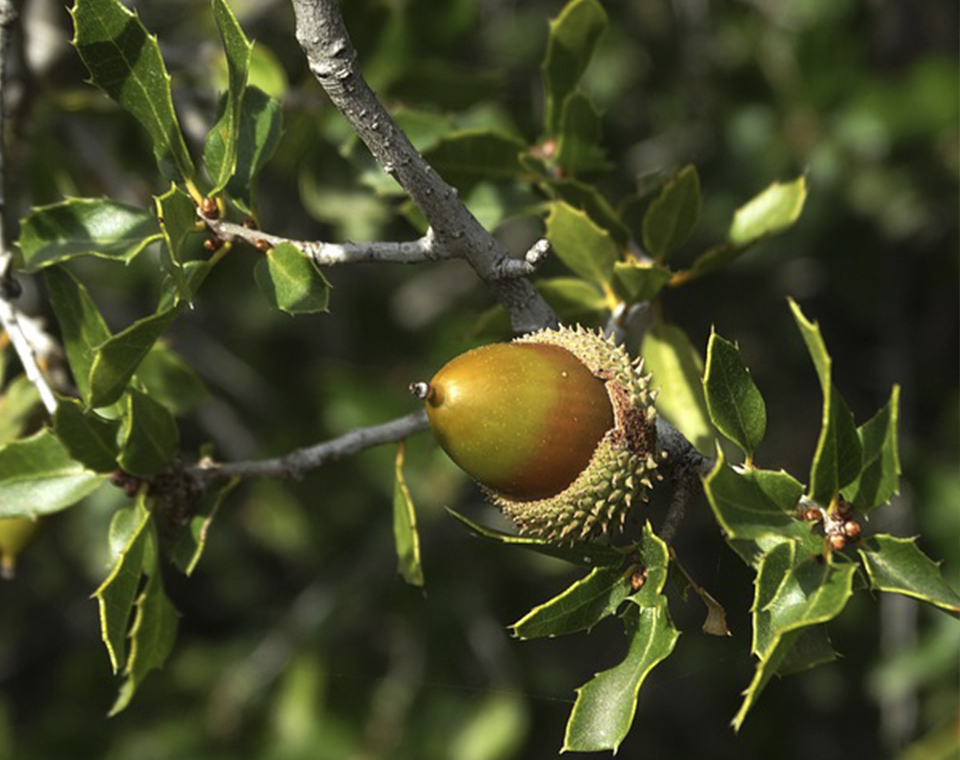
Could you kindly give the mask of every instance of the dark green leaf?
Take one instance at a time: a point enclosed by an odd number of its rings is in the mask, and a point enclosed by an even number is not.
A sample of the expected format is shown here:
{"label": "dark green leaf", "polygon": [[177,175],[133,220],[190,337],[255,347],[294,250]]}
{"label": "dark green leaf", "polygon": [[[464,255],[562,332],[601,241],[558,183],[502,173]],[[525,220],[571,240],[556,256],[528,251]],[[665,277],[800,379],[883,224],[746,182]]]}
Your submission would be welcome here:
{"label": "dark green leaf", "polygon": [[394,532],[396,549],[398,558],[398,572],[408,584],[423,587],[424,577],[420,553],[420,544],[414,507],[403,473],[404,445],[402,441],[398,447],[395,463],[395,482],[393,502]]}
{"label": "dark green leaf", "polygon": [[607,23],[607,14],[597,0],[573,0],[566,5],[557,18],[551,20],[546,55],[542,65],[542,70],[546,92],[546,133],[555,138],[560,134],[564,103],[570,93],[574,91],[592,56],[596,42]]}
{"label": "dark green leaf", "polygon": [[656,406],[664,417],[678,428],[697,448],[702,454],[713,455],[714,440],[709,420],[702,384],[703,363],[700,354],[680,327],[661,323],[646,332],[643,338],[641,351],[646,367],[653,374],[652,386],[660,391]]}
{"label": "dark green leaf", "polygon": [[555,161],[569,175],[574,175],[603,170],[610,166],[601,143],[600,117],[586,96],[579,92],[573,92],[568,95],[564,101],[555,157]]}
{"label": "dark green leaf", "polygon": [[635,261],[617,261],[614,265],[614,288],[619,296],[629,303],[641,303],[650,300],[655,297],[669,280],[672,273],[669,269],[655,264],[648,264]]}
{"label": "dark green leaf", "polygon": [[159,239],[159,230],[155,219],[145,210],[106,199],[71,199],[63,202],[33,209],[22,221],[19,243],[26,271],[32,271],[79,256],[89,255],[129,262],[149,244]]}
{"label": "dark green leaf", "polygon": [[587,184],[571,178],[552,178],[539,184],[541,188],[551,199],[560,200],[573,207],[586,212],[596,225],[607,231],[617,244],[619,250],[625,250],[631,237],[631,233],[618,214],[594,185]]}
{"label": "dark green leaf", "polygon": [[587,542],[566,546],[530,537],[507,534],[479,525],[460,514],[448,508],[448,512],[467,527],[473,534],[500,544],[517,546],[579,565],[594,567],[615,565],[619,567],[624,559],[623,553],[612,547],[592,542]]}
{"label": "dark green leaf", "polygon": [[113,670],[118,673],[126,660],[126,642],[131,613],[139,586],[148,536],[147,526],[151,518],[150,512],[145,508],[142,495],[134,507],[119,509],[111,522],[109,534],[112,567],[109,574],[94,594],[99,606],[102,639],[107,649]]}
{"label": "dark green leaf", "polygon": [[446,135],[424,153],[424,157],[441,176],[464,193],[480,180],[496,180],[505,181],[514,180],[526,172],[519,159],[520,154],[526,147],[519,139],[491,130],[483,129],[471,129],[452,132]]}
{"label": "dark green leaf", "polygon": [[668,546],[654,533],[648,521],[644,526],[640,541],[633,545],[633,555],[640,564],[639,570],[644,571],[645,579],[643,586],[631,595],[631,601],[640,606],[657,606],[660,602],[660,596],[666,582],[670,556]]}
{"label": "dark green leaf", "polygon": [[862,458],[861,446],[852,415],[831,380],[831,361],[817,323],[808,321],[796,303],[791,298],[790,306],[815,366],[824,397],[821,431],[811,469],[809,497],[823,506],[830,504],[843,488],[855,480],[860,473]]}
{"label": "dark green leaf", "polygon": [[117,434],[120,422],[103,418],[74,399],[60,398],[54,417],[54,432],[73,458],[95,472],[108,473],[114,471],[117,466],[116,458],[118,454]]}
{"label": "dark green leaf", "polygon": [[599,673],[589,682],[577,690],[577,698],[566,728],[563,751],[592,752],[607,750],[616,751],[628,732],[634,717],[639,690],[648,673],[672,652],[679,634],[670,620],[665,598],[661,596],[655,606],[637,607],[635,627],[630,635],[630,646],[626,658],[614,668]]}
{"label": "dark green leaf", "polygon": [[44,282],[60,329],[61,337],[76,385],[86,403],[90,403],[90,371],[96,355],[96,349],[111,337],[110,332],[84,286],[68,271],[59,267],[52,267],[44,271]]}
{"label": "dark green leaf", "polygon": [[135,379],[144,388],[146,392],[176,415],[180,415],[204,402],[209,394],[207,387],[193,369],[178,355],[161,341],[155,344],[140,364],[136,372]]}
{"label": "dark green leaf", "polygon": [[897,430],[899,410],[899,386],[894,386],[890,400],[887,405],[857,430],[863,450],[863,466],[859,477],[844,489],[844,495],[860,512],[867,513],[888,503],[899,490],[900,467],[898,449]]}
{"label": "dark green leaf", "polygon": [[793,225],[801,214],[806,198],[806,179],[802,176],[788,183],[774,183],[737,210],[728,233],[728,239],[735,246],[742,249],[765,237],[781,233]]}
{"label": "dark green leaf", "polygon": [[595,567],[589,575],[577,581],[559,595],[533,609],[511,627],[515,636],[521,639],[565,635],[579,631],[588,631],[601,620],[615,613],[619,606],[631,593],[629,574],[617,566]]}
{"label": "dark green leaf", "polygon": [[275,151],[280,138],[282,119],[282,109],[277,101],[254,86],[247,86],[242,103],[238,141],[236,167],[226,187],[227,195],[246,213],[253,213],[255,207],[254,194],[256,177]]}
{"label": "dark green leaf", "polygon": [[[727,466],[721,454],[714,468],[704,480],[704,490],[718,522],[730,539],[755,539],[767,535],[773,535],[803,539],[811,536],[811,526],[797,519],[793,513],[802,493],[803,486],[787,473],[749,469],[741,473]],[[815,543],[810,543],[808,547],[813,548]]]}
{"label": "dark green leaf", "polygon": [[179,307],[171,307],[141,319],[97,346],[90,370],[90,407],[103,407],[114,403],[120,398],[140,363],[147,355],[159,337],[163,334],[179,313]]}
{"label": "dark green leaf", "polygon": [[187,180],[193,177],[194,167],[182,135],[172,103],[170,81],[155,37],[148,34],[137,16],[116,0],[77,0],[71,11],[75,29],[74,46],[90,72],[92,81],[135,117],[148,132],[161,172],[170,181]]}
{"label": "dark green leaf", "polygon": [[223,0],[213,0],[213,14],[219,30],[226,58],[228,75],[228,85],[219,119],[207,137],[204,152],[204,161],[208,175],[215,185],[210,194],[215,195],[226,186],[236,167],[242,103],[247,82],[253,46],[247,38],[228,4]]}
{"label": "dark green leaf", "polygon": [[699,218],[701,207],[701,201],[699,177],[695,166],[689,164],[664,184],[658,196],[650,205],[643,217],[642,228],[643,243],[647,253],[658,261],[663,261],[686,241],[692,232]]}
{"label": "dark green leaf", "polygon": [[789,653],[809,627],[829,621],[841,612],[852,594],[852,581],[858,566],[852,563],[843,564],[829,563],[800,551],[795,541],[786,541],[777,545],[763,557],[758,573],[753,611],[754,621],[753,651],[760,658],[754,678],[744,694],[745,698],[732,724],[737,731],[772,676],[790,666]]}
{"label": "dark green leaf", "polygon": [[267,251],[263,259],[258,262],[255,271],[255,278],[260,288],[274,307],[291,314],[324,312],[328,310],[330,285],[313,260],[291,243],[282,243]]}
{"label": "dark green leaf", "polygon": [[222,502],[238,483],[239,478],[228,481],[222,481],[208,486],[196,504],[189,522],[177,539],[172,552],[172,560],[185,575],[190,576],[194,571],[205,550],[210,527]]}
{"label": "dark green leaf", "polygon": [[707,408],[714,424],[721,433],[740,447],[750,461],[765,432],[766,412],[763,399],[740,355],[738,347],[712,332],[708,345],[707,362],[703,382]]}
{"label": "dark green leaf", "polygon": [[166,269],[174,284],[177,296],[189,298],[190,294],[185,288],[183,267],[184,247],[197,221],[196,207],[192,199],[185,193],[173,185],[168,192],[161,196],[155,198],[156,209],[165,245]]}
{"label": "dark green leaf", "polygon": [[619,258],[620,250],[610,233],[596,224],[586,213],[563,202],[553,202],[546,223],[546,234],[553,250],[563,263],[582,278],[607,287],[612,278],[614,264]]}
{"label": "dark green leaf", "polygon": [[136,602],[136,614],[130,632],[130,652],[125,670],[126,680],[121,687],[118,697],[108,715],[116,715],[128,706],[137,688],[150,671],[162,667],[173,647],[178,625],[178,613],[164,592],[154,549],[152,562],[148,559],[143,568],[148,575],[147,583]]}
{"label": "dark green leaf", "polygon": [[104,481],[104,476],[85,468],[82,464],[71,458],[66,448],[50,430],[43,429],[29,438],[13,441],[0,448],[0,518],[17,517],[33,517],[58,511],[74,505],[97,488]]}
{"label": "dark green leaf", "polygon": [[126,409],[120,433],[120,452],[118,463],[124,471],[143,478],[149,478],[166,467],[177,453],[179,442],[179,432],[173,416],[166,408],[151,397],[131,388],[126,399]]}
{"label": "dark green leaf", "polygon": [[915,545],[916,538],[906,539],[881,534],[873,537],[864,543],[859,550],[873,589],[907,595],[936,606],[960,618],[960,597],[943,578],[939,565],[935,563]]}
{"label": "dark green leaf", "polygon": [[782,677],[807,670],[821,664],[833,661],[838,658],[838,654],[833,648],[826,625],[820,624],[804,628],[783,657],[777,669],[777,675]]}

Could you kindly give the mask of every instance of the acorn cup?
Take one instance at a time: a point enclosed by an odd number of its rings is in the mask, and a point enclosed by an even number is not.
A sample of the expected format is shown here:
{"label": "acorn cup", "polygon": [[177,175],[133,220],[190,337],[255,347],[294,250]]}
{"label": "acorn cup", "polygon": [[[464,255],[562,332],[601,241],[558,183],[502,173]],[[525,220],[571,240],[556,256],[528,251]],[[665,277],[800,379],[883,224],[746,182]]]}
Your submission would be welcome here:
{"label": "acorn cup", "polygon": [[632,505],[645,501],[658,465],[654,397],[640,360],[632,362],[624,350],[600,334],[578,327],[539,331],[507,343],[492,344],[471,350],[450,361],[427,383],[413,383],[411,391],[425,402],[428,419],[437,440],[450,457],[480,484],[491,501],[516,523],[520,532],[560,543],[594,538],[622,525]]}

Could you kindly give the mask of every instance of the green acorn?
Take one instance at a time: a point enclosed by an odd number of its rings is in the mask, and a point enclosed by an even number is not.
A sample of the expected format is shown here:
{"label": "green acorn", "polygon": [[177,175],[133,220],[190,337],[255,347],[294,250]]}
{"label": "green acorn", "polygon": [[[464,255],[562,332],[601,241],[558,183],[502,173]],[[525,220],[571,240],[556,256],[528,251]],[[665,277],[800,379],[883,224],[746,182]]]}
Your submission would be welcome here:
{"label": "green acorn", "polygon": [[516,523],[521,532],[554,541],[574,541],[592,538],[622,525],[631,506],[644,500],[657,466],[655,412],[648,376],[643,374],[641,361],[632,362],[625,351],[598,333],[578,327],[543,330],[506,343],[478,347],[448,362],[429,383],[414,383],[411,391],[425,402],[430,425],[440,445],[457,464],[480,483],[491,500]]}

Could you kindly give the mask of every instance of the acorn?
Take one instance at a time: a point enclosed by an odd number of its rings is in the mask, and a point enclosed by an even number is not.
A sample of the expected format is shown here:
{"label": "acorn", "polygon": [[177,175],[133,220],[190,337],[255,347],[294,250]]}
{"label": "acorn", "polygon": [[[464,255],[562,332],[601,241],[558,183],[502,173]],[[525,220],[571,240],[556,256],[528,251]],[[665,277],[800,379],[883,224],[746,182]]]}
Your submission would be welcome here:
{"label": "acorn", "polygon": [[640,359],[633,363],[624,350],[602,335],[579,327],[537,331],[508,343],[491,344],[467,352],[451,360],[427,383],[413,383],[411,391],[425,402],[428,419],[437,440],[450,458],[479,483],[491,501],[516,523],[520,532],[556,542],[587,540],[622,527],[630,507],[645,500],[657,467],[654,397]]}

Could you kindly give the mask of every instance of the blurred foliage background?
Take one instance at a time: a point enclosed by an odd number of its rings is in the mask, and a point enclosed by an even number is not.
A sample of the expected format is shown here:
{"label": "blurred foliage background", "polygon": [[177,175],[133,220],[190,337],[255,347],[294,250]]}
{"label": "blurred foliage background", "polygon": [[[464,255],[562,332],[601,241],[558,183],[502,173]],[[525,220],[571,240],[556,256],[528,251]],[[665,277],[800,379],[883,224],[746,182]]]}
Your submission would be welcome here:
{"label": "blurred foliage background", "polygon": [[[191,758],[531,760],[556,756],[576,686],[620,659],[625,642],[614,624],[568,640],[512,642],[505,627],[573,579],[568,565],[478,542],[442,511],[448,505],[491,525],[500,519],[426,436],[408,443],[407,476],[419,512],[427,591],[406,587],[395,572],[391,516],[392,446],[323,468],[296,483],[245,483],[227,501],[194,578],[171,573],[166,587],[183,616],[177,647],[164,671],[149,678],[125,714],[106,720],[115,690],[90,595],[105,573],[107,524],[123,495],[112,487],[48,521],[11,582],[0,584],[0,758]],[[820,388],[784,301],[792,294],[821,325],[834,361],[834,379],[860,422],[886,401],[892,383],[901,383],[903,492],[869,527],[913,536],[957,586],[960,579],[958,437],[960,70],[957,57],[958,6],[948,0],[647,0],[605,4],[612,20],[586,77],[587,91],[601,111],[610,169],[595,180],[612,201],[648,192],[686,162],[698,165],[706,204],[689,256],[720,237],[733,209],[771,182],[806,173],[811,195],[797,227],[722,271],[665,296],[664,310],[704,349],[711,326],[738,343],[768,404],[769,428],[759,461],[805,477],[819,428]],[[752,672],[749,650],[750,573],[724,545],[701,497],[687,518],[675,547],[689,569],[727,608],[734,637],[723,640],[701,635],[699,603],[673,599],[672,614],[683,632],[676,652],[647,681],[623,755],[658,757],[951,757],[957,747],[957,622],[904,598],[856,599],[831,629],[842,660],[772,685],[738,737],[727,727]],[[412,410],[405,388],[478,339],[473,329],[491,299],[466,266],[360,266],[326,271],[334,287],[331,314],[293,318],[271,310],[253,284],[254,253],[239,247],[214,273],[194,311],[176,324],[168,344],[196,368],[210,392],[182,425],[186,453],[210,440],[224,460],[275,455]],[[543,117],[539,70],[549,20],[563,3],[492,0],[352,0],[343,11],[370,82],[424,146],[439,122],[497,126],[533,144]],[[84,80],[64,4],[53,0],[23,2],[8,97],[8,211],[11,217],[67,196],[106,196],[142,205],[160,191],[149,146],[135,122]],[[236,15],[257,44],[253,82],[284,102],[285,132],[259,184],[259,212],[264,229],[296,239],[409,239],[409,209],[352,137],[309,73],[294,39],[292,10],[281,0],[235,0]],[[182,124],[196,152],[214,116],[226,68],[207,2],[145,0],[134,5],[163,48]],[[123,324],[151,309],[158,284],[154,262],[142,256],[126,269],[88,261],[79,267],[109,323]],[[465,197],[517,254],[542,233],[534,214],[503,217],[504,195],[530,189],[476,186]],[[25,309],[44,313],[37,282],[25,279]],[[564,274],[555,260],[542,273]]]}

